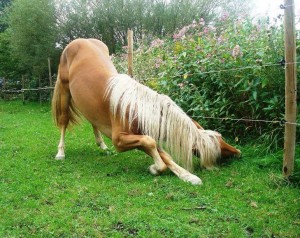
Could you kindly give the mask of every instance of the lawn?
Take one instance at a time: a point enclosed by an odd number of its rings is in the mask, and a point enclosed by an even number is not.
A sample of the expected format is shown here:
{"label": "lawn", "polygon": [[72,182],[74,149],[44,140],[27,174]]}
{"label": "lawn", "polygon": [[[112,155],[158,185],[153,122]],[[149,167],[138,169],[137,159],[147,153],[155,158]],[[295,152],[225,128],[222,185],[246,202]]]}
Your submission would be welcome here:
{"label": "lawn", "polygon": [[[63,162],[54,160],[60,133],[52,122],[50,106],[31,103],[24,105],[20,101],[0,102],[0,237],[300,237],[300,198],[299,181],[300,159],[295,160],[295,179],[291,182],[284,181],[281,177],[282,151],[267,155],[261,152],[261,146],[245,145],[237,145],[243,152],[243,158],[222,165],[219,170],[209,171],[196,169],[195,174],[201,178],[204,184],[200,186],[193,186],[180,180],[169,171],[158,177],[152,176],[147,169],[152,163],[151,159],[142,152],[134,151],[123,153],[115,153],[110,142],[106,140],[111,152],[100,151],[95,144],[91,127],[86,121],[68,132],[66,138],[66,158]],[[299,142],[295,158],[300,158]]]}

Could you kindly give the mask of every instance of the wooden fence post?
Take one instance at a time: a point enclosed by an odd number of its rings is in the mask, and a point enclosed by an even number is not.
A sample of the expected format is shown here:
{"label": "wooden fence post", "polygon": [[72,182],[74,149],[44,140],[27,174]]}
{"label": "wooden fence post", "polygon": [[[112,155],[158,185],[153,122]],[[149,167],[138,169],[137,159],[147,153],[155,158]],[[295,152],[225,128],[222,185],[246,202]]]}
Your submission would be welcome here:
{"label": "wooden fence post", "polygon": [[24,88],[25,90],[25,79],[23,74],[22,77],[22,101],[24,106],[25,102],[25,93]]}
{"label": "wooden fence post", "polygon": [[133,77],[133,31],[130,29],[128,29],[128,36],[127,34],[128,40],[128,75],[132,77]]}
{"label": "wooden fence post", "polygon": [[[52,80],[51,65],[51,60],[49,56],[48,58],[48,64],[49,78],[49,86],[51,89],[52,85]],[[50,95],[51,99],[50,97],[50,103],[51,101],[53,96],[53,92],[50,88]]]}
{"label": "wooden fence post", "polygon": [[294,168],[295,147],[296,141],[296,125],[291,123],[296,123],[297,100],[296,102],[297,95],[296,64],[295,66],[296,58],[296,48],[295,25],[295,13],[294,0],[285,0],[284,4],[285,8],[284,18],[285,38],[285,59],[286,63],[285,76],[285,119],[287,123],[285,125],[284,151],[283,166],[282,172],[284,177],[287,178],[292,175]]}
{"label": "wooden fence post", "polygon": [[6,100],[6,91],[5,93],[6,89],[6,80],[7,79],[3,78],[3,97],[5,102]]}
{"label": "wooden fence post", "polygon": [[41,87],[41,77],[39,74],[39,89],[38,87],[39,94],[39,98],[40,106],[42,104],[42,100]]}

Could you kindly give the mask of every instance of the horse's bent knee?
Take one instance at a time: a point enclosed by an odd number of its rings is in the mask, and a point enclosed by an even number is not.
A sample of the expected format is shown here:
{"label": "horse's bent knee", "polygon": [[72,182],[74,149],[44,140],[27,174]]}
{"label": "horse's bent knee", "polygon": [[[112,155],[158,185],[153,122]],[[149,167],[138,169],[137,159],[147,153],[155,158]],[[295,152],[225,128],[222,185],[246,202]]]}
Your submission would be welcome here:
{"label": "horse's bent knee", "polygon": [[156,149],[157,147],[156,141],[151,137],[149,136],[145,136],[141,139],[140,143],[141,141],[141,144],[150,149]]}
{"label": "horse's bent knee", "polygon": [[123,149],[122,148],[122,143],[118,140],[113,140],[112,142],[117,152],[122,152],[125,150]]}

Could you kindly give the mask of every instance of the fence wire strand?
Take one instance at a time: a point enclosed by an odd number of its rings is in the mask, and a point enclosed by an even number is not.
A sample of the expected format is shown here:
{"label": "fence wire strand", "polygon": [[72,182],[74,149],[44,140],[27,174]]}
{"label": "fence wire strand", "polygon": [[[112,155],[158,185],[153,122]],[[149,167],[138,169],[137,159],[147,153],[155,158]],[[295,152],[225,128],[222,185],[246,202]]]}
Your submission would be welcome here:
{"label": "fence wire strand", "polygon": [[[259,68],[277,66],[287,67],[287,65],[295,64],[299,64],[300,62],[281,62],[277,63],[261,65],[251,66],[237,68],[207,71],[192,74],[192,73],[183,73],[178,72],[178,75],[174,75],[173,78],[180,77],[196,75],[208,74],[213,73],[218,73],[232,71],[238,71],[242,70]],[[250,119],[242,118],[238,119],[226,117],[223,118],[219,117],[197,116],[193,118],[213,119],[226,121],[227,120],[239,122],[241,121],[248,122],[256,122],[265,123],[278,124],[282,126],[286,124],[298,126],[300,126],[300,123],[292,122],[285,121],[284,119],[280,120],[272,120],[254,119]],[[24,93],[27,91],[36,91],[54,89],[54,87],[40,87],[42,88],[32,89],[8,90],[2,90],[2,93]]]}
{"label": "fence wire strand", "polygon": [[232,71],[237,71],[249,69],[261,68],[275,66],[281,66],[286,67],[286,65],[297,64],[299,64],[300,62],[296,62],[282,63],[281,62],[279,63],[269,64],[253,66],[249,66],[236,68],[230,69],[214,70],[201,72],[197,73],[184,73],[178,72],[178,74],[173,76],[173,78],[180,76],[180,77],[189,76],[198,75],[214,73],[218,73]]}
{"label": "fence wire strand", "polygon": [[271,123],[269,124],[278,124],[282,126],[284,126],[286,124],[298,126],[300,126],[300,123],[292,122],[285,121],[284,119],[282,120],[272,120],[254,119],[248,119],[244,118],[238,119],[226,117],[222,118],[223,117],[216,117],[200,116],[196,116],[192,118],[196,118],[211,119],[226,121],[227,120],[239,122],[239,121],[250,122]]}

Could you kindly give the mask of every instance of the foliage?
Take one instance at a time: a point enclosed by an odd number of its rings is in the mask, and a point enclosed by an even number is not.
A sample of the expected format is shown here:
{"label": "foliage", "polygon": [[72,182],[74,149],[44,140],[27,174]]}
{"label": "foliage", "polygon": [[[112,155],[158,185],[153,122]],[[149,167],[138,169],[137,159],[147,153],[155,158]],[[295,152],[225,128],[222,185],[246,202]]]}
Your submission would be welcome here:
{"label": "foliage", "polygon": [[11,54],[13,58],[18,60],[19,64],[18,66],[19,70],[30,75],[39,75],[46,74],[48,68],[47,59],[49,57],[57,57],[57,50],[55,49],[56,41],[56,28],[55,9],[53,3],[49,0],[40,0],[36,1],[24,0],[17,0],[12,3],[11,10],[9,14],[9,26],[8,31],[10,38],[10,42]]}
{"label": "foliage", "polygon": [[[284,68],[278,63],[284,56],[283,31],[280,25],[273,26],[269,24],[268,19],[254,23],[250,18],[231,19],[228,14],[223,14],[215,26],[207,25],[203,19],[186,26],[174,34],[172,39],[161,40],[155,39],[148,49],[145,45],[137,49],[135,65],[135,77],[144,81],[150,86],[159,91],[169,95],[193,118],[199,121],[205,128],[213,128],[235,139],[247,141],[252,137],[263,135],[272,146],[276,148],[282,146],[283,136],[283,126],[277,123],[254,122],[250,120],[282,121],[284,117]],[[241,121],[221,120],[219,118],[243,119]]]}
{"label": "foliage", "polygon": [[11,4],[11,0],[1,0],[0,5],[0,33],[5,31],[8,26],[7,22],[4,21],[6,20],[2,20],[5,18],[5,11],[7,7]]}
{"label": "foliage", "polygon": [[[242,147],[243,160],[236,160],[223,165],[220,170],[208,171],[195,171],[203,180],[204,186],[192,186],[179,180],[175,175],[167,172],[157,178],[149,174],[147,167],[153,162],[144,153],[136,151],[110,155],[98,151],[94,142],[91,126],[85,123],[68,132],[66,138],[66,161],[54,161],[60,132],[52,124],[49,104],[42,106],[32,103],[23,106],[21,101],[0,102],[0,194],[1,198],[0,237],[242,237],[300,237],[299,223],[299,184],[287,182],[281,179],[282,152],[266,156],[256,147]],[[300,156],[296,156],[296,173],[300,168]],[[111,147],[111,142],[105,141]]]}
{"label": "foliage", "polygon": [[11,54],[13,54],[11,52],[9,40],[10,38],[8,33],[7,32],[3,32],[1,33],[0,34],[0,77],[4,77],[14,79],[14,78],[19,76],[18,73],[19,70],[17,66],[17,60],[14,59]]}
{"label": "foliage", "polygon": [[[109,47],[112,52],[118,51],[127,40],[127,32],[128,28],[132,28],[136,39],[140,39],[145,35],[151,35],[161,36],[174,31],[176,29],[181,27],[194,19],[201,17],[212,20],[216,14],[219,14],[219,9],[225,8],[235,1],[244,2],[246,0],[213,0],[189,0],[185,1],[179,0],[170,1],[162,0],[94,0],[90,1],[82,0],[72,0],[68,1],[52,0],[39,0],[35,1],[25,0],[3,0],[0,4],[0,32],[6,31],[9,37],[9,42],[5,45],[8,52],[5,51],[1,57],[6,58],[8,63],[12,59],[15,63],[9,67],[4,67],[5,70],[0,77],[6,76],[8,80],[15,80],[11,75],[18,75],[18,81],[25,73],[32,81],[34,77],[40,77],[44,78],[48,74],[47,69],[47,58],[51,56],[52,62],[52,72],[56,71],[59,59],[58,55],[67,44],[74,39],[81,37],[102,39]],[[14,66],[16,70],[10,71]]]}
{"label": "foliage", "polygon": [[[141,39],[143,35],[154,35],[159,37],[173,32],[177,29],[187,24],[193,20],[203,17],[211,21],[217,13],[218,8],[225,8],[232,2],[246,2],[243,0],[233,0],[229,1],[219,0],[175,0],[171,1],[161,0],[154,1],[150,0],[94,0],[90,1],[80,0],[75,0],[71,1],[59,1],[56,8],[60,31],[60,37],[59,41],[63,47],[73,39],[80,37],[94,37],[103,40],[114,54],[127,40],[127,31],[129,28],[133,29],[136,39]],[[247,9],[248,4],[242,8]]]}

